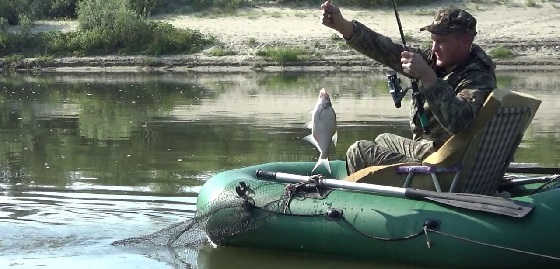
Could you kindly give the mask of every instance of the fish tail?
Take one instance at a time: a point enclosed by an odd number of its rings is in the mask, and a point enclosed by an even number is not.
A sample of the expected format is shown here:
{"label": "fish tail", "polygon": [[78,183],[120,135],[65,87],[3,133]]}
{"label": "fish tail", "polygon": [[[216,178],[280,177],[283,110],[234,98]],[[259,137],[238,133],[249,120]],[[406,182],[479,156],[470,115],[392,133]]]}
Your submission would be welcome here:
{"label": "fish tail", "polygon": [[331,170],[330,165],[328,158],[319,158],[314,168],[313,167],[312,173],[315,172],[315,171],[318,167],[322,165],[323,166],[327,169],[328,173],[331,174]]}

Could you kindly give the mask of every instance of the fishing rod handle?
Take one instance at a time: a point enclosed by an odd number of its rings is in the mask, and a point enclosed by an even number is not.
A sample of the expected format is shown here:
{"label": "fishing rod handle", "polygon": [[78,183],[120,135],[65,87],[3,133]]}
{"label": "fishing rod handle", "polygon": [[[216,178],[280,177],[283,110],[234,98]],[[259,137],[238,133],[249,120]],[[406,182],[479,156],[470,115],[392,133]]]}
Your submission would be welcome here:
{"label": "fishing rod handle", "polygon": [[258,178],[274,180],[276,179],[276,172],[261,170],[263,169],[259,169],[255,171],[257,179]]}
{"label": "fishing rod handle", "polygon": [[277,181],[288,183],[298,183],[305,182],[309,181],[310,176],[304,176],[279,172],[266,171],[259,168],[256,172],[256,177],[262,179]]}

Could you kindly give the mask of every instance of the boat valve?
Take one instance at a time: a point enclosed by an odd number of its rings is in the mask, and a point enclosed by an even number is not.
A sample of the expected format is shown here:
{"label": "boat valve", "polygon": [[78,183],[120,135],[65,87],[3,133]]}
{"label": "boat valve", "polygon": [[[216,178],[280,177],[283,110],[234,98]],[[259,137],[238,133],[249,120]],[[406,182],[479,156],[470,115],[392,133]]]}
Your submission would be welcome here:
{"label": "boat valve", "polygon": [[247,209],[252,207],[254,204],[254,200],[248,195],[255,192],[243,181],[240,181],[238,185],[234,188],[238,196],[244,200],[243,207]]}
{"label": "boat valve", "polygon": [[339,219],[343,217],[343,210],[331,208],[326,213],[327,218],[330,220],[335,220]]}
{"label": "boat valve", "polygon": [[432,244],[429,237],[428,233],[429,231],[433,231],[438,229],[440,224],[439,221],[430,219],[428,219],[424,222],[423,229],[426,239],[426,243],[428,248],[431,248]]}

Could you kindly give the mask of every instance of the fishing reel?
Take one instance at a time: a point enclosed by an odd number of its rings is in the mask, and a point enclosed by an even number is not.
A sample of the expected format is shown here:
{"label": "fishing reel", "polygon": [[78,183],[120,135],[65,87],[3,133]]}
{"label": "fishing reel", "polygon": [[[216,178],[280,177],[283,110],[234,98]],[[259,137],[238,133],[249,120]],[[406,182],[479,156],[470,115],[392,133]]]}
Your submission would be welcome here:
{"label": "fishing reel", "polygon": [[394,71],[390,71],[386,74],[387,76],[387,81],[389,89],[389,93],[390,93],[393,99],[396,108],[400,108],[401,106],[401,101],[406,94],[410,88],[405,88],[404,91],[400,84],[401,82],[400,78],[398,78],[397,73]]}

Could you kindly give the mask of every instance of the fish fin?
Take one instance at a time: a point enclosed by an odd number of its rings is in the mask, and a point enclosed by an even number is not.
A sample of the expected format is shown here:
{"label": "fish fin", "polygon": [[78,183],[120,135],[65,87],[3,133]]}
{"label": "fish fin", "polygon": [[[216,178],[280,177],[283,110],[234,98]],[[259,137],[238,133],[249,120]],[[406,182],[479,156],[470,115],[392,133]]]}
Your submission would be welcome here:
{"label": "fish fin", "polygon": [[334,134],[332,137],[332,141],[334,144],[336,146],[338,138],[336,130]]}
{"label": "fish fin", "polygon": [[313,136],[313,134],[312,136],[311,134],[303,138],[303,140],[307,141],[317,148],[320,152],[320,148],[317,142]]}
{"label": "fish fin", "polygon": [[331,174],[331,170],[329,160],[328,162],[328,158],[323,158],[325,159],[319,158],[315,166],[312,171],[312,173],[321,165],[323,165],[327,170],[329,174]]}
{"label": "fish fin", "polygon": [[309,121],[306,125],[306,128],[311,129],[312,129],[313,125],[313,121]]}

